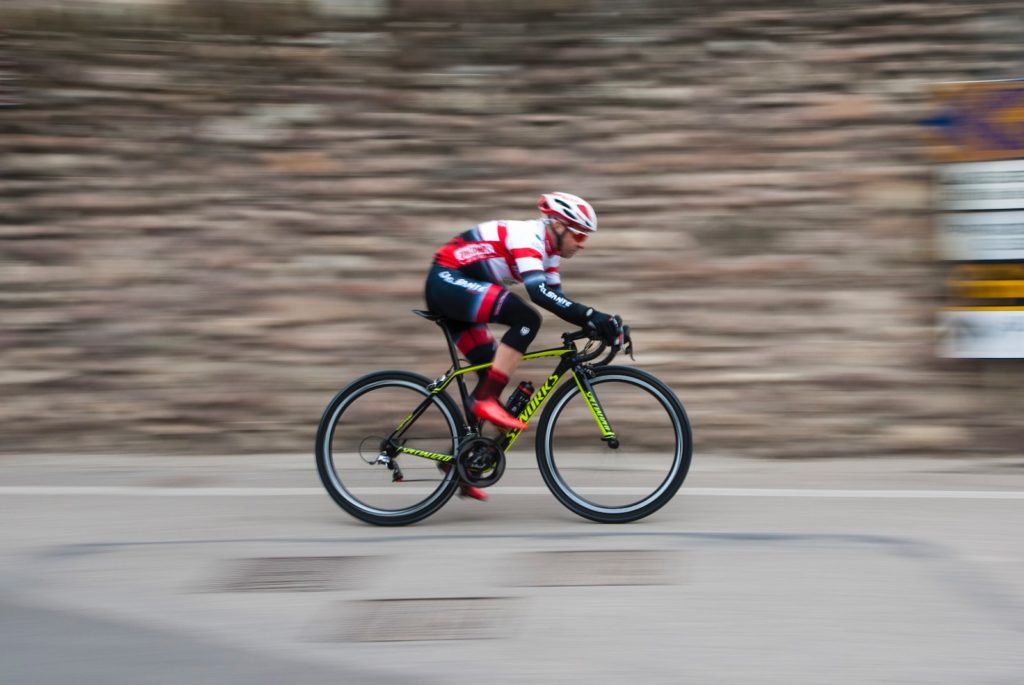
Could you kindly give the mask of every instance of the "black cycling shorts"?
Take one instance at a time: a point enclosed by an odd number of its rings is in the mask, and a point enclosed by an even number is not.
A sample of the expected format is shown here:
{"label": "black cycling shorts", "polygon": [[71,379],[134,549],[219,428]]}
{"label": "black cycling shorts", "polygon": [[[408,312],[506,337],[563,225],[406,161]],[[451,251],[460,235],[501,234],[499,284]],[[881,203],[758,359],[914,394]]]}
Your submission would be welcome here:
{"label": "black cycling shorts", "polygon": [[466,353],[485,344],[490,345],[493,356],[493,339],[485,325],[490,322],[502,323],[511,327],[501,340],[523,354],[537,334],[542,317],[519,297],[502,286],[474,279],[455,269],[434,265],[428,274],[425,289],[425,298],[428,309],[449,319],[449,326],[460,350]]}

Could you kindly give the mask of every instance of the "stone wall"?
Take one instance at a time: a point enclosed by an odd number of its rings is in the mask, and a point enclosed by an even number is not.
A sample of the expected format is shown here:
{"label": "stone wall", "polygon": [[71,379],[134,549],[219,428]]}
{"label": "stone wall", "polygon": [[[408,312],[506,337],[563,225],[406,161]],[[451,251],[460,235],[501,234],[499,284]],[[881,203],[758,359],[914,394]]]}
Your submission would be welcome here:
{"label": "stone wall", "polygon": [[[836,2],[612,2],[608,0],[321,0],[314,2],[14,2],[0,9],[0,104],[0,350],[0,450],[177,453],[310,451],[320,410],[340,385],[371,369],[400,366],[436,376],[447,364],[437,329],[408,312],[421,305],[422,278],[434,248],[460,229],[489,218],[531,218],[538,193],[557,188],[590,198],[601,214],[601,231],[563,271],[568,295],[624,316],[634,328],[638,363],[672,384],[691,412],[699,451],[779,456],[1014,451],[1022,445],[1020,365],[938,360],[935,324],[944,285],[932,246],[931,168],[918,121],[930,113],[929,89],[935,82],[1020,77],[1022,14],[1015,2],[846,3]],[[548,315],[537,344],[554,344],[565,326]]]}

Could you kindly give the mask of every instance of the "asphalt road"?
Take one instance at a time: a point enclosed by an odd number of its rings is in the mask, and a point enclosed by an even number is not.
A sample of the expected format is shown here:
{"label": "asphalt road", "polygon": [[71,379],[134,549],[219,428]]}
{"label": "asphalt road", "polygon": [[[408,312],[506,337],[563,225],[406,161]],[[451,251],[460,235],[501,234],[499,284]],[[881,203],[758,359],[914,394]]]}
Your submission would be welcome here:
{"label": "asphalt road", "polygon": [[516,455],[488,503],[455,499],[434,517],[411,527],[384,530],[349,519],[320,489],[311,455],[182,458],[66,456],[0,456],[0,683],[13,684],[226,683],[700,683],[845,683],[1020,684],[1024,675],[1024,459],[857,459],[777,462],[697,455],[688,480],[672,503],[647,520],[617,527],[590,523],[565,510],[544,490],[530,455]]}

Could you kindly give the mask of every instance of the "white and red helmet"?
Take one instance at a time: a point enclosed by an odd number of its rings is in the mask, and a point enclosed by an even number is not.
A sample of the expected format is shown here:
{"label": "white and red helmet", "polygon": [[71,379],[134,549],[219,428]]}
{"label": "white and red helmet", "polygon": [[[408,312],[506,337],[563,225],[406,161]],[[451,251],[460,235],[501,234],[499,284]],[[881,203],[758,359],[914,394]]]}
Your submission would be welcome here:
{"label": "white and red helmet", "polygon": [[545,193],[539,198],[538,207],[542,213],[562,221],[571,230],[577,233],[591,233],[597,231],[597,220],[596,213],[590,204],[578,196],[561,192]]}

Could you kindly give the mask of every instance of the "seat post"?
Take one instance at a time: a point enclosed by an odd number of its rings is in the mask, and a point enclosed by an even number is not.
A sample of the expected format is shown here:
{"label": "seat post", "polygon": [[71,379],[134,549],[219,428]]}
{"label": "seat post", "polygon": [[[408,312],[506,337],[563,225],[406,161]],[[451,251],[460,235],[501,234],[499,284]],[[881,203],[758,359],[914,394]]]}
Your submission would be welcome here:
{"label": "seat post", "polygon": [[452,361],[454,370],[461,369],[458,351],[447,325],[444,319],[439,319],[435,322],[442,330],[444,334]]}
{"label": "seat post", "polygon": [[[458,371],[461,368],[458,351],[444,318],[435,321],[443,331],[451,357],[454,371]],[[473,421],[469,413],[470,401],[470,394],[463,375],[459,375],[455,379],[459,389],[459,394],[466,412],[467,429],[473,429],[469,422]]]}
{"label": "seat post", "polygon": [[[435,313],[423,310],[413,310],[414,313],[421,317],[435,322],[443,331],[448,348],[452,360],[453,372],[462,369],[459,359],[458,351],[444,317]],[[457,383],[464,408],[468,411],[469,403],[469,395],[463,375],[459,375],[455,379]],[[467,421],[473,419],[467,414]],[[470,425],[466,429],[473,429]]]}

